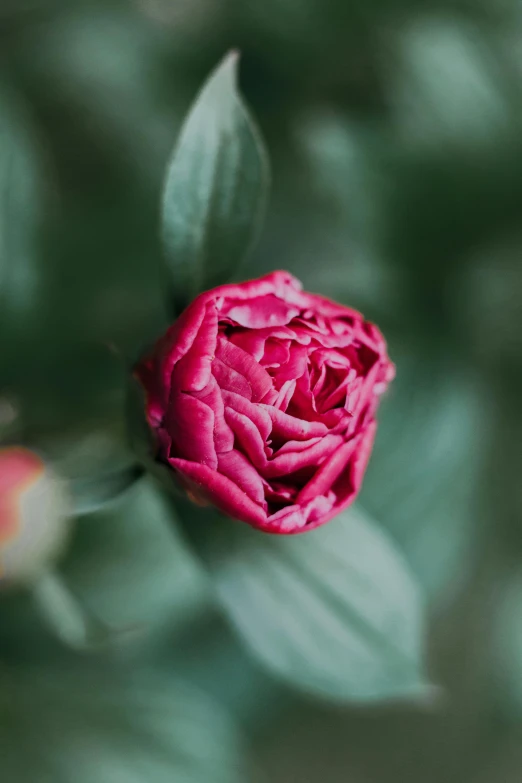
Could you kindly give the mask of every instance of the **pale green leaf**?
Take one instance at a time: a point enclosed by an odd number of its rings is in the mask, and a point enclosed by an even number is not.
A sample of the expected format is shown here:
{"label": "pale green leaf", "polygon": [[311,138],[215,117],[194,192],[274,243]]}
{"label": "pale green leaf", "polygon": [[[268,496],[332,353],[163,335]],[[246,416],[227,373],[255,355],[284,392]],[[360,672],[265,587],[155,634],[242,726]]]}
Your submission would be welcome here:
{"label": "pale green leaf", "polygon": [[75,479],[70,482],[70,489],[72,497],[74,512],[77,516],[94,513],[118,498],[143,476],[143,470],[139,465],[131,464],[122,469],[101,475]]}
{"label": "pale green leaf", "polygon": [[216,705],[194,689],[165,677],[152,677],[139,671],[105,670],[63,664],[59,667],[23,668],[0,668],[0,752],[2,759],[2,780],[20,783],[102,783],[174,783],[243,783],[241,745],[233,725]]}
{"label": "pale green leaf", "polygon": [[296,536],[279,536],[260,533],[243,524],[209,515],[208,520],[191,518],[188,510],[185,528],[192,533],[194,545],[210,570],[217,594],[230,619],[254,655],[276,674],[296,687],[323,697],[340,701],[369,701],[421,695],[423,688],[422,663],[423,630],[422,611],[417,589],[403,560],[385,533],[359,510],[349,509],[323,528]]}
{"label": "pale green leaf", "polygon": [[391,349],[391,354],[397,365],[397,376],[383,400],[377,415],[379,424],[374,448],[363,484],[359,501],[390,533],[398,543],[430,602],[439,609],[449,602],[468,577],[480,537],[481,497],[479,487],[482,466],[487,455],[489,432],[488,400],[479,378],[452,360],[420,358],[412,355],[396,355]]}
{"label": "pale green leaf", "polygon": [[501,70],[488,40],[475,25],[452,18],[425,17],[403,27],[400,41],[401,61],[399,67],[394,62],[389,70],[392,75],[391,85],[392,105],[395,103],[397,126],[411,142],[430,145],[460,144],[468,151],[486,143],[498,143],[509,128],[510,118],[509,85],[509,70]]}
{"label": "pale green leaf", "polygon": [[92,615],[77,601],[61,578],[55,573],[49,571],[40,577],[33,587],[33,596],[41,617],[57,636],[66,644],[75,648],[86,648],[99,645],[109,641],[112,635],[111,631]]}
{"label": "pale green leaf", "polygon": [[181,308],[200,291],[227,281],[234,272],[255,239],[264,210],[268,181],[268,165],[260,136],[243,104],[236,87],[238,55],[232,51],[210,76],[196,99],[184,124],[168,168],[162,206],[162,230],[169,282],[174,303]]}
{"label": "pale green leaf", "polygon": [[144,478],[109,506],[78,520],[67,558],[62,564],[62,576],[66,584],[81,605],[90,611],[112,630],[117,632],[135,629],[145,641],[152,629],[170,617],[179,622],[207,600],[205,585],[198,568],[172,525],[170,511],[155,484]]}

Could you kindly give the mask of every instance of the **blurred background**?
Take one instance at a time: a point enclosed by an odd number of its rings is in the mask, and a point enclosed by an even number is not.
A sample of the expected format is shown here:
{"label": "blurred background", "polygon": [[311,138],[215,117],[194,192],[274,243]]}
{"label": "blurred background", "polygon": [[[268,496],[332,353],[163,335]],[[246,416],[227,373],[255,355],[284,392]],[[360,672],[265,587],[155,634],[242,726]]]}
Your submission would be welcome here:
{"label": "blurred background", "polygon": [[262,239],[242,271],[242,279],[285,267],[308,288],[354,306],[384,329],[398,376],[381,409],[379,434],[362,493],[363,506],[394,538],[423,589],[428,620],[427,657],[430,680],[446,688],[442,705],[349,706],[319,701],[266,673],[241,645],[215,607],[203,572],[171,526],[169,509],[155,484],[142,480],[115,504],[77,519],[59,571],[79,601],[105,623],[122,629],[122,642],[105,650],[70,650],[49,631],[29,593],[6,591],[0,595],[0,763],[4,783],[138,783],[269,780],[275,783],[516,783],[522,779],[522,260],[522,9],[512,0],[163,0],[2,0],[0,7],[0,167],[10,167],[10,192],[0,192],[4,237],[0,236],[0,441],[17,440],[40,450],[64,478],[89,480],[129,462],[123,414],[125,365],[166,323],[160,282],[159,201],[165,167],[180,123],[203,79],[231,46],[241,50],[241,89],[266,139],[273,170],[271,201]]}

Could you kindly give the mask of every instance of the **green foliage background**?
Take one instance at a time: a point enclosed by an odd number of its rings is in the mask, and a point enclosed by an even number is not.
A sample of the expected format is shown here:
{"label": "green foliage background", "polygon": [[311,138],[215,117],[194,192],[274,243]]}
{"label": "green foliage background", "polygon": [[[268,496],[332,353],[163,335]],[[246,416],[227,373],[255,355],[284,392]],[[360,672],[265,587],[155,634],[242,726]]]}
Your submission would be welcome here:
{"label": "green foliage background", "polygon": [[[119,633],[113,643],[89,651],[68,649],[45,624],[37,601],[27,591],[0,595],[0,773],[4,783],[178,781],[349,783],[515,783],[522,776],[522,498],[521,487],[522,383],[522,18],[517,3],[506,0],[439,0],[431,4],[392,0],[3,0],[0,10],[0,173],[9,169],[12,186],[0,199],[0,437],[25,442],[48,456],[62,476],[90,481],[130,463],[124,419],[124,366],[165,325],[158,204],[167,160],[185,113],[205,76],[232,46],[241,49],[241,89],[267,141],[274,176],[266,224],[257,247],[240,272],[243,279],[284,267],[302,279],[306,287],[356,307],[383,327],[398,376],[380,412],[380,430],[360,501],[405,557],[426,598],[428,678],[442,688],[438,698],[352,707],[298,691],[280,659],[263,668],[233,634],[213,600],[216,589],[227,598],[231,582],[212,583],[172,522],[172,512],[157,486],[146,478],[105,509],[78,518],[59,572],[82,607]],[[324,658],[325,683],[340,662]],[[259,627],[243,630],[251,646]],[[298,635],[309,630],[293,616]]]}

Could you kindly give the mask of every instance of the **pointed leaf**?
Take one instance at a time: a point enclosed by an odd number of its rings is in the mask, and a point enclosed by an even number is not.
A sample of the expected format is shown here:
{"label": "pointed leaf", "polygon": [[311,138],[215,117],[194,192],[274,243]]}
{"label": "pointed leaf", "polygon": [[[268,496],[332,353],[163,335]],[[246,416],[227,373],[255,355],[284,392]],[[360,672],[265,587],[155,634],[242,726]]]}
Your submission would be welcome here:
{"label": "pointed leaf", "polygon": [[180,309],[200,291],[224,282],[230,277],[254,241],[264,210],[268,181],[268,165],[261,138],[242,102],[236,86],[238,54],[231,52],[210,76],[195,101],[183,126],[167,172],[162,209],[162,230],[169,282],[174,303]]}

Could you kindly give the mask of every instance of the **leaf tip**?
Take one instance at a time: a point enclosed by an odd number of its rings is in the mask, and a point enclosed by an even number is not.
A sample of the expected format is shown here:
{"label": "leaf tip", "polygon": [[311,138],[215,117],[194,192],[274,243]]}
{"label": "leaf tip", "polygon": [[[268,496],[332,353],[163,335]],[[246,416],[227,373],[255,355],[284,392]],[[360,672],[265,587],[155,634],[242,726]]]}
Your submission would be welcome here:
{"label": "leaf tip", "polygon": [[235,48],[228,51],[218,66],[215,73],[220,75],[230,81],[236,89],[239,62],[240,58],[240,50]]}
{"label": "leaf tip", "polygon": [[223,62],[225,63],[229,63],[232,68],[237,69],[241,54],[239,48],[231,48],[225,56]]}

